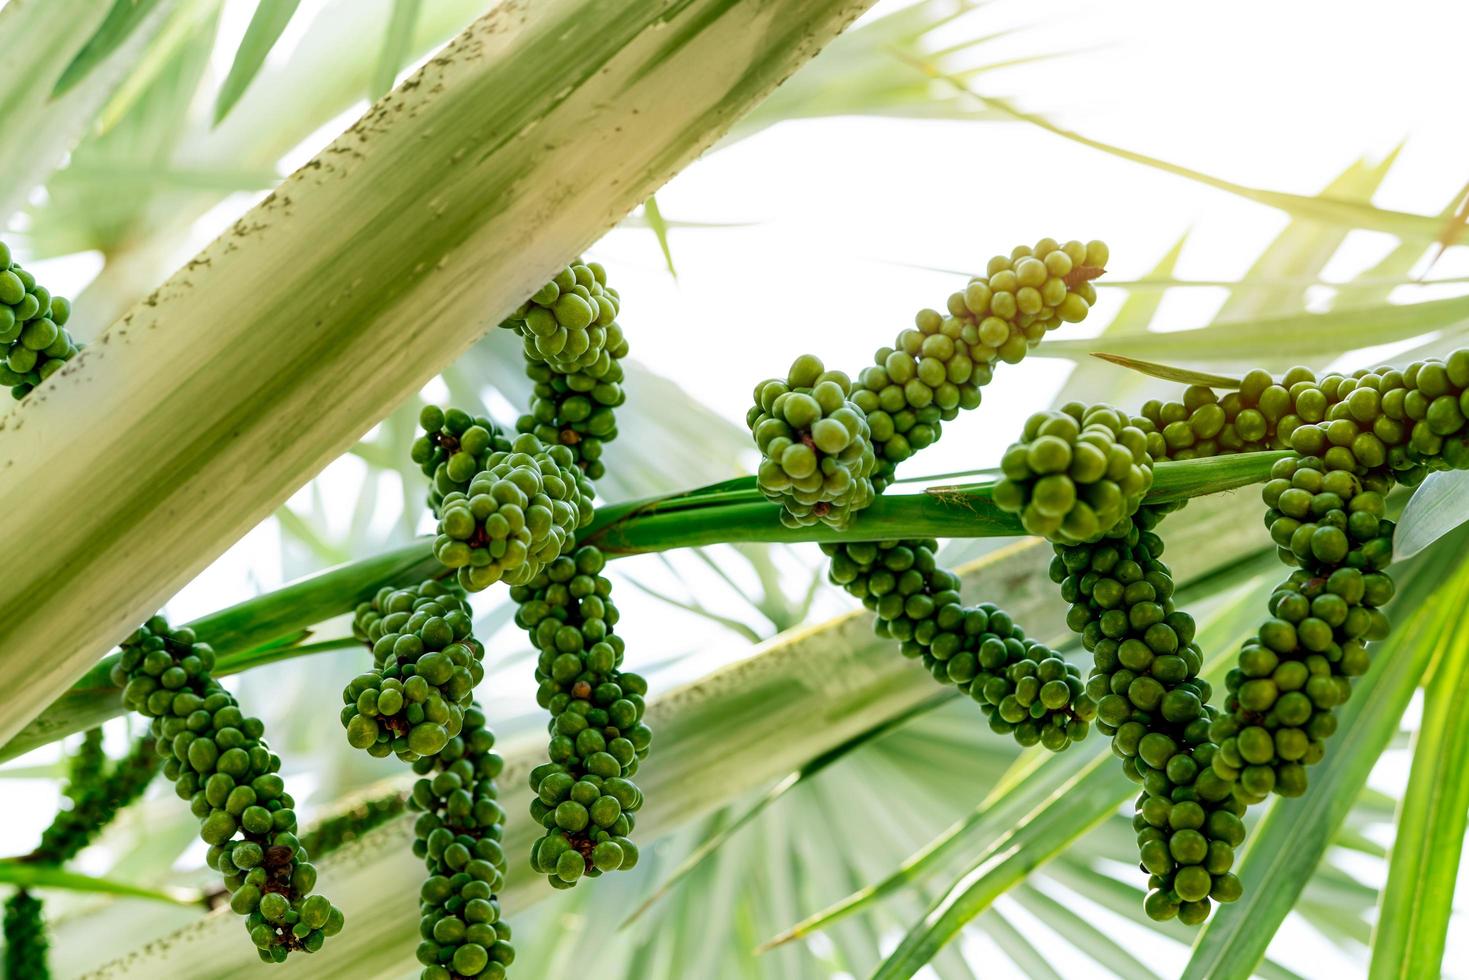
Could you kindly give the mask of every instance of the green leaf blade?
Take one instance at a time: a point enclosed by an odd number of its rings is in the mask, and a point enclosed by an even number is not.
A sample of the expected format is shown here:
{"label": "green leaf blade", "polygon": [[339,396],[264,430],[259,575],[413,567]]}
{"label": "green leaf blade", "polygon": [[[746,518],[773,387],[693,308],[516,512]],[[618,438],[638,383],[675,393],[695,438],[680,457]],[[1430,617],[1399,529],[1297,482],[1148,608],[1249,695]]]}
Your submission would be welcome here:
{"label": "green leaf blade", "polygon": [[1469,725],[1465,725],[1463,707],[1469,700],[1469,633],[1459,629],[1452,637],[1428,682],[1423,718],[1414,742],[1411,774],[1397,821],[1386,888],[1381,893],[1370,974],[1371,980],[1396,980],[1439,975],[1452,913],[1461,846],[1469,816]]}
{"label": "green leaf blade", "polygon": [[300,0],[258,0],[254,14],[238,47],[230,69],[220,88],[214,108],[213,122],[216,126],[225,118],[255,78],[295,13]]}

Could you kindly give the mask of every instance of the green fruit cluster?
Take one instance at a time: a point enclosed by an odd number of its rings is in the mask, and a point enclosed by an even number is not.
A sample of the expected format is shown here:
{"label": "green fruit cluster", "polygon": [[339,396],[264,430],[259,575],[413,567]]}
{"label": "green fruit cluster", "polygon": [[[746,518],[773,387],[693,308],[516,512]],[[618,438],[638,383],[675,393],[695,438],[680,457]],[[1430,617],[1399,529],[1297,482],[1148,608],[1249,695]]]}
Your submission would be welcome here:
{"label": "green fruit cluster", "polygon": [[764,380],[754,389],[754,403],[746,418],[762,458],[757,473],[757,484],[766,498],[782,506],[781,520],[789,528],[823,523],[842,530],[856,513],[870,504],[874,493],[871,477],[875,466],[871,434],[864,412],[851,401],[852,383],[844,373],[826,370],[820,358],[804,354],[795,360],[785,378]]}
{"label": "green fruit cluster", "polygon": [[[59,866],[76,856],[115,816],[118,811],[139,797],[158,768],[159,760],[152,737],[139,739],[129,756],[110,767],[104,750],[102,728],[96,727],[86,731],[82,743],[69,760],[67,783],[62,793],[71,805],[60,812],[43,832],[39,846],[21,860]],[[21,888],[6,901],[4,929],[5,938],[4,979],[11,980],[45,980],[49,975],[47,960],[48,944],[41,901]]]}
{"label": "green fruit cluster", "polygon": [[370,601],[358,605],[353,622],[354,635],[368,644],[375,659],[373,669],[354,678],[344,689],[341,719],[350,744],[380,758],[392,753],[407,762],[438,754],[460,730],[475,687],[483,677],[483,646],[472,636],[473,614],[462,592],[452,586],[430,579],[411,589],[382,588]]}
{"label": "green fruit cluster", "polygon": [[575,453],[565,445],[544,446],[536,435],[524,432],[515,439],[508,451],[494,451],[483,459],[484,468],[475,474],[464,491],[451,491],[441,501],[434,553],[446,567],[457,570],[458,583],[468,591],[480,591],[503,579],[513,585],[529,581],[569,546],[577,529],[590,522],[593,512],[593,490],[576,465]]}
{"label": "green fruit cluster", "polygon": [[504,453],[510,451],[510,441],[489,418],[473,417],[458,409],[441,409],[435,406],[426,406],[420,413],[420,424],[425,433],[416,439],[411,450],[411,458],[431,481],[429,500],[430,509],[437,515],[444,496],[454,492],[464,493],[475,476],[489,467],[487,460],[492,453]]}
{"label": "green fruit cluster", "polygon": [[264,742],[262,721],[244,716],[235,699],[213,680],[214,652],[187,628],[171,629],[163,618],[155,616],[123,643],[119,662],[112,668],[112,681],[123,689],[124,706],[153,719],[151,727],[164,772],[201,822],[200,836],[208,846],[207,863],[223,875],[231,909],[246,919],[247,930],[264,962],[283,962],[292,950],[314,951],[343,927],[343,914],[321,895],[312,895],[317,873],[297,839],[294,803],[279,774],[280,760]]}
{"label": "green fruit cluster", "polygon": [[1060,410],[1038,413],[1028,418],[1020,441],[1008,448],[1001,461],[1002,479],[994,486],[994,503],[1003,510],[1020,515],[1025,530],[1064,545],[1095,540],[1135,513],[1152,483],[1153,458],[1149,446],[1159,441],[1117,409],[1105,405],[1087,406],[1072,402]]}
{"label": "green fruit cluster", "polygon": [[[612,319],[621,307],[616,291],[606,285],[604,272],[598,264],[577,261],[535,295],[550,306],[533,298],[519,313],[501,325],[518,332],[523,337],[527,375],[534,384],[531,411],[517,420],[517,431],[534,434],[544,445],[570,447],[577,465],[590,480],[598,480],[606,473],[602,458],[605,444],[618,436],[614,411],[625,399],[621,361],[629,351],[621,329]],[[583,302],[596,316],[585,328],[585,349],[578,329],[569,325],[584,319]],[[563,330],[567,332],[565,345],[553,355],[547,351],[556,346]]]}
{"label": "green fruit cluster", "polygon": [[597,262],[585,263],[579,258],[565,267],[500,326],[518,332],[524,341],[524,353],[528,362],[545,364],[558,374],[569,375],[585,372],[601,378],[606,372],[611,358],[606,352],[621,345],[621,329],[615,321],[620,305],[617,291],[607,286],[605,269]]}
{"label": "green fruit cluster", "polygon": [[972,279],[964,290],[950,295],[943,313],[928,308],[918,313],[914,328],[903,330],[892,347],[878,349],[873,364],[859,373],[851,399],[867,415],[877,460],[874,484],[879,493],[891,483],[897,465],[941,436],[941,422],[954,419],[960,410],[980,405],[980,388],[990,382],[995,362],[1017,363],[1051,330],[1063,323],[1084,320],[1097,297],[1090,281],[1102,275],[1109,254],[1105,243],[1072,241],[1062,244],[1048,238],[989,260],[986,275]]}
{"label": "green fruit cluster", "polygon": [[516,623],[526,630],[539,653],[536,670],[538,703],[550,711],[549,762],[531,770],[532,815],[547,831],[532,847],[530,864],[557,888],[571,887],[582,877],[634,866],[639,852],[628,838],[643,796],[632,780],[649,748],[652,731],[642,722],[647,684],[639,675],[620,671],[624,650],[623,640],[613,632],[619,615],[610,595],[611,583],[601,575],[606,561],[598,549],[585,545],[551,563],[533,582],[510,589],[517,606]]}
{"label": "green fruit cluster", "polygon": [[831,561],[829,578],[876,613],[875,633],[899,640],[902,654],[920,660],[940,683],[952,684],[978,702],[995,733],[1011,734],[1021,746],[1040,744],[1056,752],[1085,737],[1095,710],[1076,668],[1047,647],[1028,638],[1008,615],[991,603],[963,606],[957,576],[937,566],[935,540],[822,544]]}
{"label": "green fruit cluster", "polygon": [[8,245],[0,241],[0,385],[9,386],[14,398],[21,399],[75,355],[80,347],[65,328],[70,312],[70,304],[65,298],[53,295],[37,283],[33,275],[14,262]]}
{"label": "green fruit cluster", "polygon": [[24,889],[20,889],[6,900],[3,921],[4,955],[4,980],[46,980],[50,977],[47,956],[49,946],[41,901]]}
{"label": "green fruit cluster", "polygon": [[66,794],[71,806],[58,812],[52,823],[43,832],[40,842],[30,859],[50,864],[63,864],[80,852],[114,819],[117,813],[140,797],[158,770],[161,761],[153,737],[145,736],[137,741],[129,755],[108,769],[106,756],[101,752],[100,727],[88,732],[81,751],[73,761]]}
{"label": "green fruit cluster", "polygon": [[422,758],[412,765],[418,776],[407,805],[416,813],[414,853],[426,862],[428,874],[420,893],[420,943],[416,956],[422,965],[421,980],[503,979],[514,958],[510,927],[502,920],[498,895],[505,882],[506,858],[502,843],[505,812],[499,803],[495,779],[503,769],[503,759],[493,751],[495,739],[478,704],[467,709],[463,728],[435,758]]}
{"label": "green fruit cluster", "polygon": [[1071,606],[1066,619],[1095,659],[1086,690],[1096,703],[1097,728],[1109,737],[1128,777],[1143,786],[1133,815],[1142,868],[1150,874],[1145,910],[1156,921],[1176,917],[1189,924],[1201,922],[1210,914],[1212,901],[1230,902],[1241,895],[1240,881],[1231,872],[1235,848],[1242,842],[1244,804],[1233,796],[1231,783],[1213,771],[1218,748],[1210,741],[1210,685],[1198,676],[1202,661],[1193,618],[1173,605],[1173,576],[1160,558],[1164,545],[1154,530],[1166,509],[1145,506],[1099,541],[1082,544],[1056,544],[1050,574]]}

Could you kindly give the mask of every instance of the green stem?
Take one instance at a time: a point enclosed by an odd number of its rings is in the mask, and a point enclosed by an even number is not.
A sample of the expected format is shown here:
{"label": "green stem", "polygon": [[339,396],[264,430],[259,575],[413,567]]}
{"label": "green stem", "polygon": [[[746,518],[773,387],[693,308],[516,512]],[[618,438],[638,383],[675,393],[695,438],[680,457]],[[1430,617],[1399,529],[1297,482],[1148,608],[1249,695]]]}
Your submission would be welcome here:
{"label": "green stem", "polygon": [[[923,493],[879,497],[846,531],[821,526],[790,529],[781,524],[779,508],[760,497],[750,477],[678,494],[601,507],[578,541],[599,546],[610,558],[723,543],[760,542],[794,543],[909,538],[1017,537],[1026,534],[1016,518],[993,505],[990,482],[928,487]],[[427,537],[385,553],[332,568],[185,624],[217,650],[220,660],[216,673],[221,676],[295,657],[342,647],[335,640],[303,645],[312,625],[347,612],[384,585],[403,586],[446,572],[433,556]],[[120,696],[108,677],[116,654],[105,657],[0,750],[0,762],[123,713]],[[1263,452],[1157,464],[1150,503],[1206,495],[1263,482],[1282,452]]]}

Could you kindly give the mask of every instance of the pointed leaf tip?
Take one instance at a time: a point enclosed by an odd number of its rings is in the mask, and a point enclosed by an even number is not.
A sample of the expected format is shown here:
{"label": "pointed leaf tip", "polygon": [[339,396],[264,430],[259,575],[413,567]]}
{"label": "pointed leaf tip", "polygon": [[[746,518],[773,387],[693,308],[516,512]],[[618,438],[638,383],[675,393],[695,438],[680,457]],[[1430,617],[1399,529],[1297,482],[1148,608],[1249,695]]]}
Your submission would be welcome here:
{"label": "pointed leaf tip", "polygon": [[1092,352],[1092,356],[1146,375],[1164,380],[1213,388],[1238,389],[1241,383],[1240,379],[1206,372],[1202,372],[1133,358],[1122,355],[1104,352]]}

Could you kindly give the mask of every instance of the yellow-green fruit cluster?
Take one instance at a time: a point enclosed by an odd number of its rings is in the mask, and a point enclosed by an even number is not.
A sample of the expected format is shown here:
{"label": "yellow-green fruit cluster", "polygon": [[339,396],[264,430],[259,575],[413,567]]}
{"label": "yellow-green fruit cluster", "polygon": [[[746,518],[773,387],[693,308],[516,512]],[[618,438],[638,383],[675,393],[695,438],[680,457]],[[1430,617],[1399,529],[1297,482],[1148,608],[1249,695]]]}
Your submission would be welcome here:
{"label": "yellow-green fruit cluster", "polygon": [[423,758],[413,764],[419,777],[410,795],[409,808],[416,812],[414,854],[424,860],[429,874],[420,891],[420,943],[416,955],[422,966],[420,980],[502,980],[514,958],[510,927],[501,917],[499,894],[505,882],[506,856],[502,841],[506,814],[498,799],[496,779],[503,769],[503,759],[493,751],[495,739],[477,703],[467,710],[463,729],[434,759]]}
{"label": "yellow-green fruit cluster", "polygon": [[0,241],[0,384],[9,387],[14,398],[21,399],[76,354],[80,347],[65,328],[70,312],[69,302],[64,297],[54,296],[27,271],[13,261],[8,245]]}
{"label": "yellow-green fruit cluster", "polygon": [[878,493],[890,485],[896,465],[939,438],[942,422],[954,419],[959,411],[980,405],[980,387],[990,382],[995,362],[1017,363],[1048,332],[1064,322],[1080,322],[1097,299],[1090,281],[1102,275],[1109,254],[1105,243],[1071,241],[1063,245],[1045,238],[1034,246],[1017,246],[1010,255],[991,258],[986,275],[973,279],[964,290],[950,295],[944,313],[927,308],[917,315],[914,328],[901,332],[894,345],[877,350],[874,364],[859,373],[852,399],[867,415],[878,463],[873,482]]}
{"label": "yellow-green fruit cluster", "polygon": [[452,491],[442,499],[434,553],[445,566],[458,571],[458,582],[467,591],[480,591],[501,580],[517,585],[529,581],[573,543],[576,530],[589,522],[593,514],[592,489],[575,464],[574,454],[567,446],[544,446],[533,434],[521,434],[507,452],[497,450],[484,459],[484,469],[474,475],[464,492]]}
{"label": "yellow-green fruit cluster", "polygon": [[436,406],[425,406],[420,415],[420,425],[426,431],[412,445],[411,458],[431,481],[429,508],[437,515],[445,495],[454,492],[465,492],[474,476],[489,466],[488,457],[493,453],[509,451],[511,443],[493,422],[485,417],[474,418],[457,408],[441,409]]}
{"label": "yellow-green fruit cluster", "polygon": [[920,660],[938,682],[955,686],[978,703],[995,733],[1011,734],[1022,746],[1040,744],[1056,752],[1085,737],[1095,707],[1085,694],[1078,670],[1046,646],[1028,638],[1010,616],[990,602],[966,607],[961,602],[958,577],[937,565],[935,539],[823,544],[822,549],[831,559],[829,578],[876,613],[875,634],[900,641],[902,655]]}
{"label": "yellow-green fruit cluster", "polygon": [[823,523],[835,528],[845,528],[855,514],[870,503],[874,494],[871,477],[875,464],[870,431],[864,412],[850,400],[851,380],[839,371],[827,371],[820,359],[808,354],[796,359],[785,379],[771,379],[757,384],[747,421],[762,457],[756,480],[766,498],[782,505],[782,520],[789,528]]}
{"label": "yellow-green fruit cluster", "polygon": [[[621,307],[616,291],[607,285],[601,266],[576,260],[503,326],[516,331],[523,338],[527,375],[534,384],[531,411],[517,420],[517,431],[533,434],[547,445],[564,445],[572,451],[577,467],[592,481],[604,476],[603,450],[618,434],[613,410],[624,402],[622,361],[629,348],[620,326],[613,319]],[[576,326],[593,314],[585,327]]]}
{"label": "yellow-green fruit cluster", "polygon": [[644,796],[632,780],[649,749],[653,733],[643,721],[647,684],[641,676],[621,671],[624,640],[613,632],[619,612],[611,600],[611,582],[601,574],[606,561],[598,549],[586,545],[558,559],[530,584],[511,588],[511,596],[519,604],[515,622],[527,631],[537,650],[537,701],[550,712],[548,754],[550,761],[530,771],[531,814],[547,831],[532,845],[531,866],[557,888],[570,888],[584,876],[633,868],[640,854],[629,837]]}
{"label": "yellow-green fruit cluster", "polygon": [[410,589],[382,588],[371,601],[358,605],[352,629],[373,651],[374,667],[346,684],[340,717],[351,745],[379,758],[391,753],[408,762],[438,754],[459,731],[474,688],[483,677],[483,647],[472,635],[472,612],[461,591],[432,579]]}
{"label": "yellow-green fruit cluster", "polygon": [[1118,410],[1106,405],[1088,406],[1072,402],[1058,411],[1041,412],[1028,418],[1021,441],[1009,447],[1001,461],[1003,477],[994,488],[994,503],[1003,510],[1020,515],[1025,530],[1063,545],[1095,540],[1135,513],[1152,484],[1153,446],[1157,441]]}
{"label": "yellow-green fruit cluster", "polygon": [[121,655],[110,674],[114,683],[123,687],[123,705],[152,719],[150,728],[163,761],[163,772],[200,821],[200,838],[209,845],[205,861],[222,875],[232,911],[245,918],[247,930],[263,962],[283,962],[291,951],[314,952],[343,926],[343,915],[324,896],[312,895],[317,873],[296,836],[294,802],[279,774],[281,761],[265,744],[261,719],[244,716],[233,696],[213,680],[214,652],[187,628],[171,630],[161,617],[154,617],[122,644]]}
{"label": "yellow-green fruit cluster", "polygon": [[620,308],[617,291],[607,286],[605,269],[596,262],[585,263],[579,258],[565,267],[500,326],[520,333],[524,341],[526,360],[544,362],[556,373],[567,375],[585,371],[599,377],[603,372],[596,371],[599,360],[607,360],[605,351],[621,343],[621,332],[615,320]]}
{"label": "yellow-green fruit cluster", "polygon": [[1306,767],[1323,759],[1326,739],[1337,729],[1334,709],[1349,700],[1352,680],[1370,668],[1369,641],[1385,638],[1390,624],[1380,609],[1395,591],[1384,569],[1391,560],[1393,523],[1384,519],[1384,495],[1393,483],[1384,468],[1331,468],[1318,453],[1329,443],[1325,429],[1303,425],[1291,435],[1302,455],[1278,461],[1264,490],[1266,521],[1285,561],[1302,566],[1271,595],[1270,617],[1242,648],[1237,666],[1228,676],[1227,714],[1214,724],[1213,735],[1221,747],[1214,768],[1236,784],[1236,792],[1246,803],[1258,803],[1271,793],[1299,797],[1307,787]]}
{"label": "yellow-green fruit cluster", "polygon": [[1113,752],[1123,759],[1123,773],[1143,787],[1133,814],[1141,867],[1150,877],[1145,910],[1152,919],[1178,918],[1191,925],[1205,920],[1214,901],[1229,902],[1241,896],[1240,881],[1231,873],[1235,848],[1242,842],[1244,804],[1231,794],[1231,784],[1212,769],[1218,749],[1210,740],[1210,685],[1197,675],[1203,662],[1192,617],[1173,605],[1173,575],[1160,559],[1164,543],[1153,530],[1167,510],[1145,506],[1098,542],[1056,546],[1050,574],[1071,606],[1067,620],[1094,658],[1086,693],[1095,700],[1097,728],[1112,739]]}

